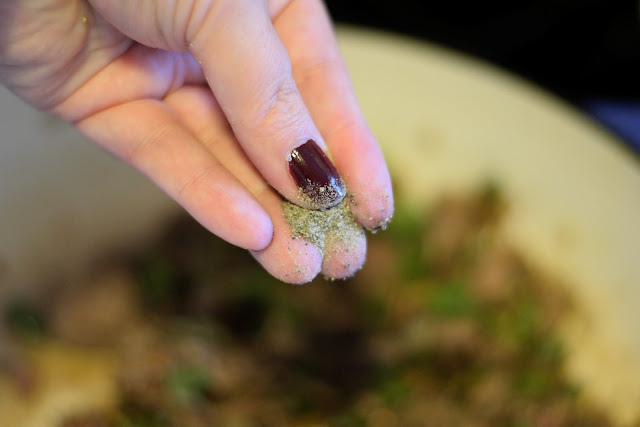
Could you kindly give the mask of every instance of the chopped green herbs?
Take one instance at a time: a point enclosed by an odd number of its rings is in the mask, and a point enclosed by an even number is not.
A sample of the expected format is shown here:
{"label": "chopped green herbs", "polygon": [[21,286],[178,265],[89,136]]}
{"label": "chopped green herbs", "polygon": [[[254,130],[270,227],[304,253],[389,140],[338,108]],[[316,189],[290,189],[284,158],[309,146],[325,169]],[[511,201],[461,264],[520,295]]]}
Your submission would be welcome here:
{"label": "chopped green herbs", "polygon": [[166,380],[166,385],[171,395],[177,400],[182,403],[188,404],[195,403],[204,398],[209,387],[211,379],[207,371],[201,367],[190,365],[177,365],[171,369]]}
{"label": "chopped green herbs", "polygon": [[[555,323],[570,306],[559,286],[551,287],[502,242],[496,232],[504,205],[496,184],[488,184],[475,197],[442,199],[426,216],[399,205],[388,230],[369,239],[369,263],[350,281],[331,283],[319,279],[306,286],[286,286],[267,275],[246,251],[226,245],[190,219],[181,219],[153,249],[126,264],[136,278],[138,312],[122,330],[127,344],[108,342],[121,361],[118,377],[122,403],[104,425],[139,427],[198,425],[326,425],[338,427],[360,427],[380,425],[538,425],[608,425],[606,418],[577,399],[580,388],[563,377],[564,346],[554,334]],[[4,317],[9,330],[19,336],[39,336],[49,329],[55,337],[55,322],[47,322],[47,315],[24,301],[11,304]]]}
{"label": "chopped green herbs", "polygon": [[40,338],[45,334],[46,330],[45,320],[41,311],[33,304],[25,300],[16,300],[8,305],[4,317],[4,319],[8,329],[17,336],[25,338]]}
{"label": "chopped green herbs", "polygon": [[441,285],[434,289],[431,293],[428,306],[431,313],[439,317],[453,317],[470,316],[475,312],[476,303],[466,287],[461,284],[456,282]]}

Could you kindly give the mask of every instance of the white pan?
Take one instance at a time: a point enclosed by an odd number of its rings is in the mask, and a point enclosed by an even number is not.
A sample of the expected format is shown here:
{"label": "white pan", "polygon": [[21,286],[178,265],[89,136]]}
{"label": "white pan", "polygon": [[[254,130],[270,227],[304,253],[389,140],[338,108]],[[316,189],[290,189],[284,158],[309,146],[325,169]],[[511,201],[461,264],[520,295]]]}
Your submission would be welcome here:
{"label": "white pan", "polygon": [[[388,163],[410,200],[399,200],[420,210],[442,193],[469,191],[488,178],[499,181],[509,205],[504,231],[506,238],[525,253],[531,262],[567,283],[579,308],[562,328],[569,352],[567,372],[584,384],[587,397],[603,407],[622,425],[640,414],[640,163],[620,142],[568,106],[531,85],[480,62],[427,44],[356,29],[341,29],[340,41],[361,105],[388,158]],[[0,297],[14,287],[33,292],[56,279],[81,275],[93,259],[111,248],[141,244],[161,228],[178,208],[143,178],[84,141],[65,125],[23,106],[5,91],[0,94]]]}

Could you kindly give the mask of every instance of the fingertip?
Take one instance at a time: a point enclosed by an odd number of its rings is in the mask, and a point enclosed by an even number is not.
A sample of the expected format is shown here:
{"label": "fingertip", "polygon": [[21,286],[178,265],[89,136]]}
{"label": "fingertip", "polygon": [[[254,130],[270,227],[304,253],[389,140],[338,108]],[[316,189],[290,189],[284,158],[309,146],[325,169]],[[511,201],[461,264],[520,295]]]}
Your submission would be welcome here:
{"label": "fingertip", "polygon": [[369,230],[384,229],[391,219],[394,211],[394,200],[391,179],[383,154],[374,137],[364,122],[357,121],[351,126],[346,127],[338,134],[334,135],[333,142],[336,154],[336,163],[347,185],[350,207],[358,222]]}
{"label": "fingertip", "polygon": [[323,256],[319,248],[313,244],[299,236],[295,236],[291,228],[287,223],[283,214],[281,197],[271,190],[262,194],[260,199],[265,210],[270,215],[273,226],[273,237],[267,247],[262,250],[251,252],[255,259],[274,277],[284,282],[294,284],[303,284],[312,281],[321,271]]}
{"label": "fingertip", "polygon": [[269,215],[261,208],[252,212],[249,216],[248,220],[239,225],[240,229],[244,229],[245,233],[246,245],[239,246],[252,251],[261,251],[269,246],[273,238],[273,226]]}
{"label": "fingertip", "polygon": [[299,285],[309,283],[320,273],[322,264],[322,255],[319,249],[315,246],[300,238],[295,238],[291,237],[284,245],[274,241],[266,250],[258,251],[251,251],[251,253],[258,262],[273,276],[279,280],[287,283]]}
{"label": "fingertip", "polygon": [[372,187],[366,184],[356,187],[360,188],[360,192],[348,195],[351,209],[358,222],[367,229],[374,232],[386,229],[393,216],[394,210],[394,199],[390,181],[388,186],[385,185],[376,187]]}
{"label": "fingertip", "polygon": [[[216,191],[206,197],[195,195],[188,199],[179,201],[195,219],[210,231],[229,243],[244,249],[253,250],[262,250],[270,245],[273,235],[273,226],[270,217],[261,205],[249,194],[242,188],[225,188],[224,191]],[[224,205],[224,209],[219,208]]]}
{"label": "fingertip", "polygon": [[335,234],[328,236],[326,244],[326,248],[322,268],[322,273],[327,277],[331,279],[345,279],[354,275],[357,271],[361,269],[366,259],[367,243],[364,231],[355,235],[352,234],[347,240],[342,236]]}

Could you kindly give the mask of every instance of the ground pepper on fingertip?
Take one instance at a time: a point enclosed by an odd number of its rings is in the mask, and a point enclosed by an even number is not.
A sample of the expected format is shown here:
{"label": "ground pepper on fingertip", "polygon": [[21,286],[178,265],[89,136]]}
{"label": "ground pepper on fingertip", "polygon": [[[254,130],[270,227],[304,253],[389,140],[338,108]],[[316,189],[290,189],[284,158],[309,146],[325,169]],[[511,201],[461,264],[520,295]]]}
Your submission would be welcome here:
{"label": "ground pepper on fingertip", "polygon": [[366,241],[364,228],[358,223],[349,206],[348,198],[344,198],[338,205],[324,210],[314,210],[301,207],[287,201],[283,201],[284,218],[292,230],[291,239],[304,239],[319,249],[324,260],[322,269],[325,276],[340,279],[350,277],[362,267],[366,256]]}

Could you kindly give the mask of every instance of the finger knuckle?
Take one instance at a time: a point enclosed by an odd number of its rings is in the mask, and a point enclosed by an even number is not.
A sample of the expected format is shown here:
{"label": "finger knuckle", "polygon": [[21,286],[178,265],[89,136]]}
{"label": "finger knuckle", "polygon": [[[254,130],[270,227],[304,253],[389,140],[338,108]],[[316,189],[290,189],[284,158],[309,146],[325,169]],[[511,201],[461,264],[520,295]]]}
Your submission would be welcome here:
{"label": "finger knuckle", "polygon": [[306,118],[305,109],[296,86],[291,77],[285,77],[274,82],[268,85],[258,94],[257,98],[245,119],[244,125],[250,128],[266,129],[270,133],[279,133],[294,126],[298,125]]}
{"label": "finger knuckle", "polygon": [[124,158],[125,161],[131,164],[140,165],[144,164],[147,158],[152,154],[149,153],[153,150],[158,150],[159,145],[163,144],[163,141],[166,141],[172,130],[170,125],[161,125],[161,124],[152,128],[154,129],[135,143],[131,145],[128,151],[125,151]]}
{"label": "finger knuckle", "polygon": [[198,36],[204,33],[208,33],[212,29],[216,29],[220,27],[219,22],[222,18],[223,12],[227,7],[233,5],[233,0],[193,0],[188,3],[189,8],[186,14],[186,22],[184,34],[185,40],[184,39],[185,46],[189,46]]}
{"label": "finger knuckle", "polygon": [[207,165],[199,169],[194,170],[187,178],[179,187],[177,193],[178,197],[182,198],[192,189],[198,187],[198,184],[204,182],[213,170],[215,166],[211,165]]}
{"label": "finger knuckle", "polygon": [[312,61],[296,66],[296,79],[299,87],[304,87],[312,85],[316,82],[324,80],[324,76],[330,75],[332,70],[337,67],[336,61],[328,58],[323,58]]}

